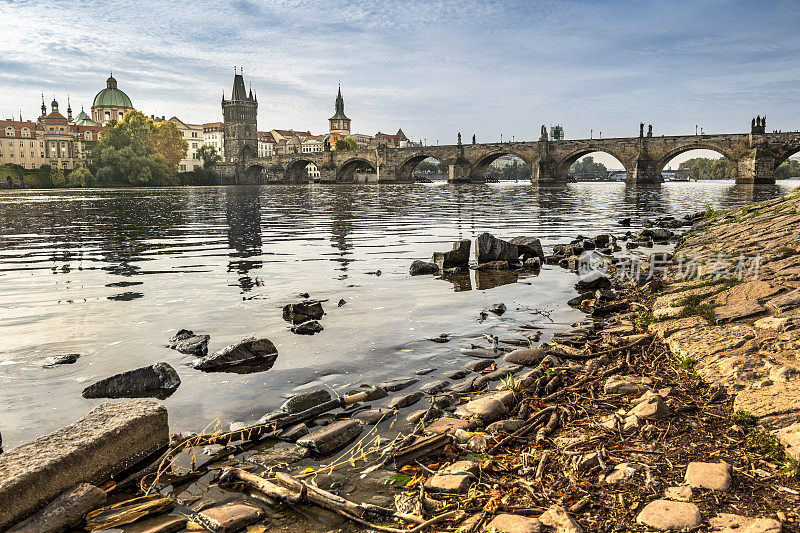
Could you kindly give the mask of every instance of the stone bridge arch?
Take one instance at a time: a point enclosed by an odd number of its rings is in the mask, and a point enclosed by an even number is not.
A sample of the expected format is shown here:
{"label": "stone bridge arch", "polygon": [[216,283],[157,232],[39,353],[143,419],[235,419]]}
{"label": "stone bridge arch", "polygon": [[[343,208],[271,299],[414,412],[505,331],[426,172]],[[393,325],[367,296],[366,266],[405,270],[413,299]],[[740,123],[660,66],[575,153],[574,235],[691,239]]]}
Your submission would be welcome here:
{"label": "stone bridge arch", "polygon": [[624,154],[617,151],[606,146],[598,145],[590,145],[573,151],[559,159],[556,165],[555,174],[558,181],[566,181],[568,177],[569,168],[577,161],[581,158],[596,152],[603,153],[611,156],[618,160],[624,167],[628,176],[630,176],[632,171],[632,163]]}
{"label": "stone bridge arch", "polygon": [[654,174],[660,175],[668,163],[674,158],[684,153],[695,150],[706,150],[718,153],[736,165],[742,154],[738,154],[731,150],[727,146],[723,146],[717,143],[707,142],[702,142],[693,142],[680,146],[673,147],[657,156],[654,165]]}
{"label": "stone bridge arch", "polygon": [[497,149],[490,152],[473,158],[473,161],[470,165],[470,169],[469,173],[470,181],[477,182],[485,182],[486,178],[485,174],[490,165],[499,158],[508,155],[517,157],[530,167],[532,173],[533,163],[527,155],[512,149]]}
{"label": "stone bridge arch", "polygon": [[267,181],[267,169],[264,165],[257,164],[251,164],[246,167],[243,180],[240,184],[252,185],[257,184],[261,184]]}
{"label": "stone bridge arch", "polygon": [[364,157],[357,156],[348,159],[339,165],[336,174],[336,182],[351,183],[354,181],[354,175],[359,169],[368,168],[372,173],[377,171],[375,164]]}
{"label": "stone bridge arch", "polygon": [[299,157],[287,162],[284,172],[284,181],[288,183],[307,183],[309,180],[306,168],[309,164],[316,164],[311,158]]}
{"label": "stone bridge arch", "polygon": [[432,158],[437,160],[444,165],[445,161],[441,158],[441,154],[438,155],[433,152],[422,151],[420,152],[415,152],[410,155],[408,155],[397,165],[396,176],[396,181],[401,182],[409,182],[413,181],[413,172],[417,165],[428,158]]}

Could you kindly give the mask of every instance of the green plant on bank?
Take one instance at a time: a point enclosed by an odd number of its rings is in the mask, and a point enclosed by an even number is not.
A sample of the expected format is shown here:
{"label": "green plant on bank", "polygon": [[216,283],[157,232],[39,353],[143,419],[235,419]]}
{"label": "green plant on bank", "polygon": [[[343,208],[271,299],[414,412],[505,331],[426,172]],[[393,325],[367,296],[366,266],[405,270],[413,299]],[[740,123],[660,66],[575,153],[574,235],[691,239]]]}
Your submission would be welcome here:
{"label": "green plant on bank", "polygon": [[725,213],[725,210],[714,210],[710,205],[706,205],[704,216],[705,219],[708,220],[715,218]]}
{"label": "green plant on bank", "polygon": [[647,331],[649,325],[655,321],[653,313],[650,309],[646,309],[638,314],[635,320],[635,326],[638,330],[643,331]]}
{"label": "green plant on bank", "polygon": [[729,414],[728,418],[730,425],[736,425],[740,427],[745,430],[751,429],[755,426],[756,420],[754,416],[748,412],[743,410],[735,410]]}
{"label": "green plant on bank", "polygon": [[386,483],[391,484],[399,488],[405,488],[412,479],[411,477],[405,474],[401,473],[397,473],[394,475],[386,478],[385,481]]}
{"label": "green plant on bank", "polygon": [[464,459],[464,460],[474,462],[482,462],[486,461],[487,457],[485,454],[467,453]]}
{"label": "green plant on bank", "polygon": [[766,461],[776,464],[781,472],[785,475],[792,478],[800,478],[800,462],[787,454],[785,450],[776,437],[764,431],[758,430],[756,426],[757,419],[749,412],[742,410],[736,410],[728,415],[728,420],[731,425],[736,425],[746,432],[748,441],[756,447],[761,458]]}
{"label": "green plant on bank", "polygon": [[501,386],[499,390],[506,390],[514,392],[516,394],[524,394],[524,385],[520,382],[516,382],[514,376],[509,372],[506,377],[501,380]]}
{"label": "green plant on bank", "polygon": [[703,318],[711,325],[716,325],[716,319],[713,307],[709,304],[701,302],[712,295],[692,295],[687,297],[683,301],[683,310],[681,313],[680,317],[683,318],[691,316],[699,316]]}
{"label": "green plant on bank", "polygon": [[693,376],[696,376],[696,370],[695,368],[697,361],[696,359],[690,356],[678,352],[673,355],[677,361],[682,369],[692,373]]}

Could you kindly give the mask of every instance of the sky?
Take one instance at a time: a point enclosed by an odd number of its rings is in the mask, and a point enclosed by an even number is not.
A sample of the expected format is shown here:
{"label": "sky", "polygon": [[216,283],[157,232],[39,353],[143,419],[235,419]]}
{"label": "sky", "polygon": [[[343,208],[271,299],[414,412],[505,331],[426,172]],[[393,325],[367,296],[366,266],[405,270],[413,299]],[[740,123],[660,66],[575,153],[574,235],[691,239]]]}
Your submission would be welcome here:
{"label": "sky", "polygon": [[794,1],[534,1],[343,0],[320,2],[311,0],[157,1],[81,0],[0,0],[0,117],[37,118],[43,92],[47,103],[55,96],[64,112],[68,94],[75,114],[89,107],[111,71],[139,111],[196,123],[221,120],[221,94],[230,95],[234,66],[242,67],[259,100],[258,130],[292,129],[327,132],[327,120],[333,113],[337,86],[340,82],[353,132],[372,134],[402,129],[411,139],[453,145],[459,131],[469,140],[474,133],[478,141],[537,139],[541,125],[562,124],[567,138],[637,136],[639,123],[652,124],[655,135],[694,134],[696,125],[708,133],[746,132],[754,115],[768,115],[767,130],[800,130],[800,2]]}

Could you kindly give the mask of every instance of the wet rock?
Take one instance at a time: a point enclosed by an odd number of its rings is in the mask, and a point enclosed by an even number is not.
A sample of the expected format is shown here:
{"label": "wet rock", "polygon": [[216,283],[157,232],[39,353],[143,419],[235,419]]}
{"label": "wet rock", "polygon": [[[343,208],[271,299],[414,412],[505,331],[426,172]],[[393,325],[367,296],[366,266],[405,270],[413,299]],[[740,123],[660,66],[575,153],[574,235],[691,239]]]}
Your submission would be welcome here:
{"label": "wet rock", "polygon": [[439,270],[443,271],[446,269],[462,267],[467,267],[469,263],[471,244],[470,239],[464,239],[454,243],[451,251],[443,252],[434,252],[432,259],[432,263],[436,265]]}
{"label": "wet rock", "polygon": [[104,505],[107,497],[105,492],[93,485],[85,483],[81,483],[60,495],[31,517],[12,528],[8,533],[28,533],[51,532],[61,532],[79,524],[87,513]]}
{"label": "wet rock", "polygon": [[79,358],[81,354],[63,354],[59,355],[51,356],[46,357],[45,362],[42,366],[45,368],[49,368],[57,365],[70,364],[74,364]]}
{"label": "wet rock", "polygon": [[182,531],[186,526],[189,520],[184,516],[173,514],[167,514],[154,517],[146,520],[138,521],[125,527],[125,533],[172,533]]}
{"label": "wet rock", "polygon": [[493,313],[499,316],[505,313],[507,309],[504,303],[496,303],[489,307],[488,310]]}
{"label": "wet rock", "polygon": [[445,390],[449,387],[450,383],[448,380],[439,380],[424,385],[420,387],[420,391],[427,394],[432,395],[436,394]]}
{"label": "wet rock", "polygon": [[281,431],[279,437],[282,441],[294,442],[310,433],[309,426],[305,423],[300,423],[293,425],[286,428]]}
{"label": "wet rock", "polygon": [[297,441],[298,445],[308,448],[320,455],[327,455],[343,448],[358,436],[362,430],[362,425],[356,420],[348,419],[344,419],[335,422],[313,432]]}
{"label": "wet rock", "polygon": [[271,368],[278,354],[277,350],[270,339],[249,337],[239,342],[228,346],[214,353],[195,360],[190,365],[197,369],[208,372],[222,371],[239,372],[262,371]]}
{"label": "wet rock", "polygon": [[442,333],[438,335],[440,336],[428,338],[427,340],[438,343],[445,343],[450,342],[450,334],[448,333]]}
{"label": "wet rock", "polygon": [[589,292],[593,292],[599,289],[609,289],[612,285],[610,280],[606,275],[599,271],[592,271],[584,276],[575,284],[575,288],[579,293]]}
{"label": "wet rock", "polygon": [[463,394],[471,392],[475,390],[473,386],[478,377],[469,377],[461,382],[456,384],[451,387],[451,391],[458,394]]}
{"label": "wet rock", "polygon": [[415,374],[420,376],[422,375],[426,375],[435,371],[436,371],[436,368],[429,367],[427,368],[423,368],[416,371]]}
{"label": "wet rock", "polygon": [[669,500],[682,501],[687,502],[691,500],[693,494],[691,486],[679,486],[675,487],[669,487],[665,489],[664,498]]}
{"label": "wet rock", "polygon": [[483,233],[476,239],[476,254],[478,263],[487,263],[491,261],[506,261],[509,263],[513,263],[517,262],[519,255],[518,247],[512,243],[496,238],[488,233]]}
{"label": "wet rock", "polygon": [[294,324],[298,324],[310,320],[320,320],[324,314],[323,308],[321,302],[301,302],[294,304],[288,304],[283,307],[283,319]]}
{"label": "wet rock", "polygon": [[546,354],[545,350],[536,348],[519,348],[508,353],[504,356],[504,360],[509,363],[524,365],[529,366],[534,366],[539,364]]}
{"label": "wet rock", "polygon": [[292,333],[300,335],[312,335],[320,332],[324,330],[323,326],[316,320],[307,321],[300,324],[296,325],[291,328]]}
{"label": "wet rock", "polygon": [[82,393],[83,398],[130,398],[153,397],[164,399],[176,391],[181,382],[176,370],[165,362],[160,362],[153,365],[125,372],[108,377],[85,388]]}
{"label": "wet rock", "polygon": [[627,375],[623,376],[613,375],[606,380],[604,387],[605,394],[640,394],[649,389],[653,382],[651,378],[635,375]]}
{"label": "wet rock", "polygon": [[401,378],[382,382],[378,386],[383,389],[387,391],[392,392],[398,391],[406,388],[418,382],[420,380],[416,378]]}
{"label": "wet rock", "polygon": [[280,465],[288,465],[303,460],[310,455],[310,449],[294,444],[282,443],[278,443],[273,446],[249,456],[246,461],[265,467],[270,468]]}
{"label": "wet rock", "polygon": [[488,262],[480,263],[470,268],[477,271],[505,270],[508,270],[510,267],[508,261],[492,261]]}
{"label": "wet rock", "polygon": [[458,380],[462,379],[468,375],[469,375],[469,372],[465,370],[451,370],[453,371],[448,371],[443,374],[445,377],[451,380]]}
{"label": "wet rock", "polygon": [[344,299],[340,299],[337,305],[337,307],[341,307],[345,305],[347,303]]}
{"label": "wet rock", "polygon": [[538,518],[544,525],[554,529],[556,533],[583,533],[583,529],[569,516],[564,508],[558,505],[553,505],[544,513]]}
{"label": "wet rock", "polygon": [[468,362],[465,366],[468,370],[475,372],[479,372],[485,369],[494,363],[490,360],[483,359],[481,360],[477,360]]}
{"label": "wet rock", "polygon": [[531,269],[540,269],[542,265],[542,260],[538,257],[531,257],[526,259],[523,263],[524,268]]}
{"label": "wet rock", "polygon": [[491,424],[486,428],[486,432],[491,434],[502,433],[506,433],[510,434],[515,432],[525,425],[525,421],[520,419],[509,419],[495,422]]}
{"label": "wet rock", "polygon": [[616,238],[611,234],[600,234],[594,238],[595,243],[598,248],[604,248],[609,247],[613,248],[616,243]]}
{"label": "wet rock", "polygon": [[263,515],[263,511],[259,508],[247,503],[234,502],[201,511],[195,515],[194,520],[206,528],[219,533],[234,533],[259,520]]}
{"label": "wet rock", "polygon": [[210,337],[209,335],[195,335],[192,330],[181,329],[169,339],[168,347],[185,354],[200,355],[205,355],[207,352],[207,348]]}
{"label": "wet rock", "polygon": [[688,465],[685,477],[685,481],[693,488],[704,488],[714,490],[725,490],[729,489],[732,481],[732,468],[730,464],[722,462],[716,463],[690,462]]}
{"label": "wet rock", "polygon": [[508,409],[501,400],[493,398],[478,398],[458,407],[455,412],[455,415],[464,418],[477,418],[485,423],[489,423],[498,420],[507,414]]}
{"label": "wet rock", "polygon": [[655,500],[649,504],[641,511],[637,517],[637,522],[663,531],[689,529],[696,527],[701,523],[702,519],[698,507],[691,503],[687,503],[664,500]]}
{"label": "wet rock", "polygon": [[445,410],[459,403],[460,403],[459,398],[454,394],[445,394],[441,395],[437,395],[433,400],[433,406],[438,409]]}
{"label": "wet rock", "polygon": [[435,434],[441,434],[445,433],[449,434],[453,434],[456,430],[471,431],[475,429],[476,425],[475,421],[446,417],[438,419],[425,428],[427,432]]}
{"label": "wet rock", "polygon": [[169,434],[166,409],[157,402],[149,400],[130,400],[118,402],[106,402],[91,410],[85,417],[55,432],[16,447],[0,456],[0,530],[4,530],[41,507],[42,502],[51,501],[78,483],[100,484],[168,444]]}
{"label": "wet rock", "polygon": [[368,409],[353,414],[352,418],[357,420],[366,425],[375,425],[383,421],[394,419],[394,411],[387,409]]}
{"label": "wet rock", "polygon": [[440,269],[435,263],[431,263],[419,260],[415,260],[411,265],[409,269],[409,273],[411,276],[426,275],[434,275],[439,273]]}
{"label": "wet rock", "polygon": [[540,533],[542,530],[542,522],[537,519],[519,515],[503,513],[497,515],[487,524],[486,528],[492,531],[501,531],[507,533]]}
{"label": "wet rock", "polygon": [[620,220],[619,221],[618,223],[622,226],[626,227],[630,227],[631,225],[631,218],[624,218]]}
{"label": "wet rock", "polygon": [[298,413],[306,410],[328,401],[331,400],[331,395],[326,389],[319,389],[295,395],[288,399],[280,408],[280,409],[289,413]]}
{"label": "wet rock", "polygon": [[438,418],[444,414],[440,409],[433,408],[431,409],[423,409],[415,411],[406,417],[406,421],[410,424],[415,424],[424,419],[425,421],[432,420]]}
{"label": "wet rock", "polygon": [[400,395],[396,396],[390,401],[388,405],[390,408],[399,409],[411,406],[418,402],[425,394],[419,391],[414,392]]}
{"label": "wet rock", "polygon": [[540,259],[544,259],[544,255],[540,240],[534,237],[517,237],[510,239],[509,243],[517,246],[519,254],[529,257],[536,257]]}
{"label": "wet rock", "polygon": [[346,394],[347,396],[364,392],[368,393],[367,394],[367,398],[363,401],[375,401],[387,397],[388,395],[387,391],[383,387],[367,384],[361,384],[357,388],[349,390]]}
{"label": "wet rock", "polygon": [[486,359],[495,359],[499,357],[500,353],[492,349],[478,348],[460,348],[460,353],[467,356]]}
{"label": "wet rock", "polygon": [[733,514],[722,513],[708,520],[712,531],[719,531],[723,533],[780,533],[782,530],[782,524],[778,520],[763,518],[751,518]]}

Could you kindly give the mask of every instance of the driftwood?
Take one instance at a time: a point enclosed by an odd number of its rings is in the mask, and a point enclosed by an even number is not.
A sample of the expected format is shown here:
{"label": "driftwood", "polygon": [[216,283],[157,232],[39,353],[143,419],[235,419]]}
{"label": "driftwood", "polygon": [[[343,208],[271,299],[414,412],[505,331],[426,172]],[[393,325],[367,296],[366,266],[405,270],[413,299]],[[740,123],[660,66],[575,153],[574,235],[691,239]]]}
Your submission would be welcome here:
{"label": "driftwood", "polygon": [[505,437],[487,451],[487,454],[495,454],[500,448],[535,429],[543,417],[553,412],[556,408],[554,405],[543,409],[532,415],[527,419],[527,423],[522,427],[512,434]]}
{"label": "driftwood", "polygon": [[439,434],[423,438],[418,441],[395,452],[393,456],[395,467],[399,469],[405,465],[414,464],[417,460],[425,457],[443,449],[447,444],[451,442],[451,437],[446,434]]}
{"label": "driftwood", "polygon": [[302,494],[298,494],[275,484],[257,475],[248,472],[239,468],[231,467],[224,467],[218,481],[220,484],[233,483],[242,483],[276,500],[292,503],[299,503],[302,499]]}
{"label": "driftwood", "polygon": [[93,511],[86,515],[86,530],[103,530],[130,523],[149,515],[171,510],[176,505],[171,499],[160,495],[144,496],[121,502]]}
{"label": "driftwood", "polygon": [[93,485],[81,483],[59,496],[36,514],[10,529],[8,533],[59,533],[81,522],[86,514],[102,506],[106,501],[106,492]]}

